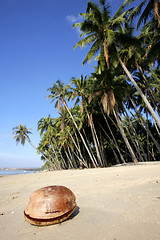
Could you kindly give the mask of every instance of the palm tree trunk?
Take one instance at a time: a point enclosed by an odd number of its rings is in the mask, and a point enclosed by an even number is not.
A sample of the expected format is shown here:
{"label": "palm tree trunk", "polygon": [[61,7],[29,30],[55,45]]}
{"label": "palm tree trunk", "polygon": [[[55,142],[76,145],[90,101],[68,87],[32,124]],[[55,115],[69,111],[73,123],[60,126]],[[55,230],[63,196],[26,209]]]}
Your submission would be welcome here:
{"label": "palm tree trunk", "polygon": [[155,121],[153,117],[152,118],[152,119],[154,123],[154,125],[159,136],[160,136],[160,132]]}
{"label": "palm tree trunk", "polygon": [[139,157],[142,162],[144,162],[144,161],[142,157],[138,147],[135,143],[131,134],[130,133],[130,132],[127,126],[123,120],[121,116],[121,121],[122,121],[124,125],[131,140],[135,148],[138,153]]}
{"label": "palm tree trunk", "polygon": [[69,165],[68,168],[73,168],[73,166],[67,151],[66,149],[65,153],[67,157]]}
{"label": "palm tree trunk", "polygon": [[62,155],[60,148],[59,149],[56,141],[56,139],[54,139],[55,145],[56,143],[56,148],[57,148],[60,154],[63,164],[64,170],[65,168],[66,167],[67,167],[66,163]]}
{"label": "palm tree trunk", "polygon": [[107,66],[109,69],[109,53],[108,46],[106,41],[106,37],[104,40],[104,53],[106,61]]}
{"label": "palm tree trunk", "polygon": [[143,78],[145,84],[147,88],[150,92],[150,96],[151,98],[155,108],[156,108],[155,101],[159,103],[160,105],[160,101],[156,95],[153,91],[147,79],[144,74],[143,70],[142,70],[141,66],[138,65],[138,63],[136,63],[137,67]]}
{"label": "palm tree trunk", "polygon": [[131,147],[127,138],[126,137],[123,127],[122,128],[120,120],[116,113],[114,109],[113,108],[113,112],[119,128],[122,136],[124,140],[128,150],[129,150],[130,153],[133,161],[135,165],[138,163],[137,159],[134,153],[132,148]]}
{"label": "palm tree trunk", "polygon": [[[77,143],[78,148],[79,150],[80,156],[83,160],[87,168],[88,168],[88,166],[87,162],[83,156],[80,145],[78,137],[76,133],[76,131],[74,131],[75,136]],[[82,167],[82,166],[81,165],[81,167]]]}
{"label": "palm tree trunk", "polygon": [[64,100],[64,104],[68,112],[71,117],[74,124],[79,134],[86,149],[92,162],[95,168],[96,166],[95,162],[90,152],[89,148],[88,148],[86,143],[80,131],[79,130],[79,129],[70,111],[68,108],[68,107],[65,101]]}
{"label": "palm tree trunk", "polygon": [[[140,119],[140,122],[142,122],[141,125],[145,130],[146,132],[147,130],[146,131],[147,128],[146,123],[145,122],[141,115],[138,111],[138,110],[135,105],[131,98],[130,99],[130,100],[135,110],[135,111]],[[160,152],[160,145],[159,144],[155,139],[152,134],[150,130],[148,128],[148,133],[152,139],[155,144],[156,147],[159,152]]]}
{"label": "palm tree trunk", "polygon": [[74,159],[73,160],[73,156],[70,150],[70,147],[69,146],[67,147],[71,161],[73,168],[77,168],[77,165]]}
{"label": "palm tree trunk", "polygon": [[131,128],[136,140],[137,144],[137,147],[138,145],[141,150],[143,154],[145,161],[147,161],[147,156],[139,139],[135,128],[134,127],[131,121],[127,112],[127,110],[131,113],[132,114],[130,110],[128,108],[126,111],[125,107],[124,109],[126,114],[129,120]]}
{"label": "palm tree trunk", "polygon": [[104,114],[103,110],[101,108],[101,111],[106,122],[108,128],[111,134],[116,148],[118,152],[123,163],[125,163],[125,161],[123,155],[121,153],[116,140],[110,127],[107,119],[105,115]]}
{"label": "palm tree trunk", "polygon": [[83,103],[84,104],[87,115],[89,122],[90,128],[91,126],[91,131],[93,139],[94,142],[97,155],[100,165],[101,166],[103,166],[102,159],[102,153],[101,148],[98,137],[96,131],[95,127],[94,126],[94,122],[90,120],[92,119],[90,118],[88,110],[86,105],[85,102],[83,95],[82,93],[82,97]]}
{"label": "palm tree trunk", "polygon": [[160,129],[160,121],[159,117],[158,117],[153,109],[145,96],[142,91],[139,87],[136,82],[132,77],[130,73],[126,67],[125,65],[119,57],[119,61],[123,69],[130,80],[138,92],[142,98],[146,105],[146,106],[153,117],[157,123],[157,124],[159,127]]}
{"label": "palm tree trunk", "polygon": [[148,161],[150,161],[150,157],[149,144],[150,146],[149,141],[149,135],[148,131],[149,127],[148,120],[148,111],[146,108],[146,123],[147,129],[146,127],[147,133],[147,155]]}
{"label": "palm tree trunk", "polygon": [[58,167],[59,171],[61,168],[58,158],[56,151],[53,145],[52,140],[51,142],[51,146],[55,156]]}
{"label": "palm tree trunk", "polygon": [[91,129],[91,131],[93,139],[95,146],[98,159],[100,163],[100,166],[104,165],[102,163],[102,162],[100,153],[97,142],[95,134],[96,135],[95,131],[94,133],[93,125],[93,121],[92,123],[88,112],[86,108],[87,115]]}
{"label": "palm tree trunk", "polygon": [[68,132],[68,133],[70,136],[75,146],[79,153],[81,158],[77,158],[80,159],[80,165],[82,162],[82,166],[83,164],[86,168],[87,166],[87,164],[84,159],[80,150],[80,149],[75,142],[74,138],[73,137],[69,131],[68,128],[66,128]]}
{"label": "palm tree trunk", "polygon": [[[99,124],[105,134],[109,140],[108,143],[112,150],[114,155],[117,162],[117,164],[121,164],[120,163],[119,159],[115,151],[114,150],[113,146],[112,148],[112,143],[114,147],[115,146],[116,147],[114,143],[113,142],[113,141],[109,136],[102,126],[100,125],[102,124]],[[123,163],[124,163],[124,162],[123,161]]]}
{"label": "palm tree trunk", "polygon": [[46,158],[46,156],[33,145],[27,138],[26,139],[31,146],[39,153],[44,157],[46,161],[48,161],[53,169],[54,169],[54,166],[50,159]]}
{"label": "palm tree trunk", "polygon": [[154,11],[155,19],[158,20],[158,27],[160,27],[160,17],[159,13],[160,9],[159,2],[158,0],[154,0]]}
{"label": "palm tree trunk", "polygon": [[89,142],[87,138],[87,136],[83,127],[83,133],[86,139],[88,146],[89,149],[93,157],[95,163],[98,168],[98,164],[93,152]]}

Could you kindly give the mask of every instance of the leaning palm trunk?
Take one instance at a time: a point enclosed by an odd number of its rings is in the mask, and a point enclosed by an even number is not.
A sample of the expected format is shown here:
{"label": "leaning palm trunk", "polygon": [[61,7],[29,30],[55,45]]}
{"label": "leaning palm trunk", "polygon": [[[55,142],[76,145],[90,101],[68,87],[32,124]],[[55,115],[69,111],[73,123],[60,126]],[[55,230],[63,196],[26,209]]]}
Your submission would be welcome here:
{"label": "leaning palm trunk", "polygon": [[[96,130],[94,126],[94,123],[91,119],[89,115],[89,113],[86,105],[85,102],[83,95],[82,93],[82,97],[83,103],[84,104],[87,115],[89,122],[90,128],[91,126],[91,131],[93,139],[94,142],[97,155],[100,165],[101,166],[103,166],[102,159],[103,158],[102,155],[103,155],[102,152],[99,140],[97,135]],[[104,158],[103,161],[104,163]]]}
{"label": "leaning palm trunk", "polygon": [[92,162],[94,166],[95,168],[96,166],[96,164],[93,158],[87,145],[80,131],[79,130],[79,129],[70,111],[65,101],[64,100],[64,104],[68,112],[71,117],[74,124],[79,134],[86,149]]}
{"label": "leaning palm trunk", "polygon": [[73,165],[67,151],[66,149],[65,153],[67,157],[68,161],[68,168],[73,168]]}
{"label": "leaning palm trunk", "polygon": [[155,18],[158,22],[158,27],[160,27],[160,16],[159,11],[160,13],[160,8],[159,1],[158,0],[154,0],[154,14]]}
{"label": "leaning palm trunk", "polygon": [[[147,156],[139,139],[135,128],[134,127],[130,119],[126,109],[124,108],[126,114],[129,120],[129,123],[131,128],[136,140],[137,144],[137,147],[138,145],[143,154],[145,161],[147,161]],[[129,109],[128,110],[131,114],[131,111]]]}
{"label": "leaning palm trunk", "polygon": [[64,169],[67,167],[66,163],[62,155],[61,150],[58,146],[55,138],[54,141],[56,145],[56,147],[58,150],[62,160]]}
{"label": "leaning palm trunk", "polygon": [[46,157],[43,153],[39,150],[26,138],[26,139],[33,148],[40,154],[45,158],[45,160],[49,162],[52,169],[54,169],[54,166],[51,160],[47,158]]}
{"label": "leaning palm trunk", "polygon": [[49,131],[48,137],[50,141],[51,148],[54,154],[56,162],[55,160],[55,162],[57,169],[60,170],[61,168],[58,158],[56,151],[53,145],[52,139],[51,138],[50,133]]}
{"label": "leaning palm trunk", "polygon": [[75,142],[77,142],[77,145],[79,150],[78,151],[81,159],[80,164],[80,169],[84,168],[83,167],[83,163],[81,162],[82,160],[83,159],[84,163],[85,163],[87,168],[88,168],[88,165],[85,159],[85,157],[84,159],[83,156],[79,142],[79,140],[77,136],[76,131],[74,131],[75,137]]}
{"label": "leaning palm trunk", "polygon": [[141,155],[140,151],[138,147],[134,141],[132,135],[131,135],[129,130],[127,126],[123,120],[121,116],[121,120],[124,125],[129,136],[131,140],[131,141],[135,148],[138,154],[141,161],[141,162],[145,162],[144,161]]}
{"label": "leaning palm trunk", "polygon": [[[112,140],[104,129],[101,124],[99,124],[105,134],[109,140],[108,143],[112,150],[116,160],[117,164],[120,164],[119,158],[118,157],[116,153],[117,152],[115,152],[113,147],[114,145],[116,148],[116,146],[113,142],[113,140]],[[123,163],[124,163],[124,162],[123,161]],[[112,146],[112,145],[113,145],[113,146]]]}
{"label": "leaning palm trunk", "polygon": [[80,158],[78,157],[80,164],[81,166],[81,164],[85,166],[86,168],[87,166],[87,164],[84,159],[80,150],[80,149],[75,142],[74,138],[73,137],[68,129],[69,128],[66,128],[68,132],[68,133],[70,136],[78,152],[79,152]]}
{"label": "leaning palm trunk", "polygon": [[100,144],[100,140],[98,139],[98,135],[97,135],[94,123],[93,124],[93,130],[95,134],[96,140],[98,145],[101,158],[102,165],[105,164],[106,159],[105,158],[103,155],[103,149],[102,151],[103,147],[102,148],[103,144]]}
{"label": "leaning palm trunk", "polygon": [[130,80],[138,92],[142,98],[146,105],[146,106],[153,117],[157,123],[157,124],[159,127],[160,129],[160,121],[159,117],[158,117],[153,109],[145,96],[142,91],[139,87],[136,82],[132,77],[130,73],[126,67],[125,65],[119,57],[119,61],[123,69]]}
{"label": "leaning palm trunk", "polygon": [[152,119],[154,123],[154,125],[158,134],[159,136],[160,134],[160,132],[155,121],[153,117],[152,118]]}
{"label": "leaning palm trunk", "polygon": [[144,120],[136,107],[133,101],[132,100],[131,98],[130,100],[135,110],[135,113],[136,111],[138,118],[139,116],[140,122],[139,122],[141,125],[145,130],[146,132],[147,130],[150,137],[151,137],[158,151],[160,152],[160,145],[159,144],[155,139],[152,134],[150,130],[148,129],[147,128],[146,124]]}
{"label": "leaning palm trunk", "polygon": [[77,165],[74,159],[73,160],[73,156],[70,149],[70,146],[67,147],[68,151],[71,161],[73,168],[77,168]]}
{"label": "leaning palm trunk", "polygon": [[119,128],[122,136],[125,142],[127,148],[131,155],[132,159],[132,160],[136,166],[137,162],[138,163],[137,159],[134,153],[132,148],[131,147],[127,138],[126,137],[123,127],[121,125],[120,119],[119,118],[114,109],[113,108],[113,112]]}
{"label": "leaning palm trunk", "polygon": [[96,134],[93,127],[93,122],[91,120],[88,112],[86,108],[87,115],[91,129],[91,131],[93,139],[95,146],[98,159],[100,163],[100,166],[104,165],[102,163],[102,162],[100,153],[98,145],[96,138]]}
{"label": "leaning palm trunk", "polygon": [[85,131],[83,127],[83,133],[85,137],[87,144],[91,154],[92,154],[94,161],[97,167],[98,167],[98,163],[96,158],[95,158],[94,154],[90,145],[90,142],[89,142]]}
{"label": "leaning palm trunk", "polygon": [[65,169],[67,166],[65,160],[62,155],[60,147],[59,149],[57,144],[56,142],[56,148],[58,149],[60,156],[62,160],[63,169]]}
{"label": "leaning palm trunk", "polygon": [[[79,150],[80,156],[83,160],[87,168],[88,168],[87,162],[86,161],[84,157],[83,156],[80,145],[78,137],[76,133],[76,131],[74,131],[76,142],[77,140],[77,145]],[[81,164],[80,166],[82,167]]]}
{"label": "leaning palm trunk", "polygon": [[157,108],[155,104],[155,101],[160,104],[160,101],[156,95],[153,91],[146,77],[145,76],[145,75],[141,67],[141,66],[138,65],[138,63],[136,64],[138,69],[142,76],[145,84],[147,88],[150,92],[150,96],[154,105],[155,108]]}
{"label": "leaning palm trunk", "polygon": [[54,153],[57,165],[59,170],[61,169],[61,168],[58,158],[56,151],[53,145],[52,140],[51,142],[51,146]]}
{"label": "leaning palm trunk", "polygon": [[125,163],[125,161],[123,155],[121,153],[116,140],[110,127],[106,117],[104,114],[103,110],[101,108],[101,111],[102,113],[108,128],[111,134],[116,148],[120,156],[122,162]]}

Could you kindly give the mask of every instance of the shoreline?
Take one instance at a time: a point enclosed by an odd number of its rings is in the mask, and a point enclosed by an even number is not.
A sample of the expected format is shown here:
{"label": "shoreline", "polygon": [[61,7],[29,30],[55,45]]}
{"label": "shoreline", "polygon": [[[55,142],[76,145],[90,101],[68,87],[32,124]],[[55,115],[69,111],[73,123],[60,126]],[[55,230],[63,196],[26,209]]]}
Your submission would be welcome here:
{"label": "shoreline", "polygon": [[[133,240],[137,239],[146,240],[159,240],[160,232],[160,162],[141,163],[135,166],[131,164],[118,165],[107,168],[67,170],[41,172],[16,175],[6,175],[0,178],[0,239],[6,240],[10,239],[14,240],[31,239],[37,240],[48,239],[67,240],[65,239],[78,240],[82,239],[89,240],[91,239],[96,240]],[[62,223],[45,227],[38,227],[31,225],[24,220],[23,212],[27,205],[31,194],[36,190],[42,187],[51,185],[62,185],[71,189],[77,198],[77,209],[70,219]]]}
{"label": "shoreline", "polygon": [[[52,170],[42,170],[39,168],[6,168],[0,167],[0,177],[8,175],[12,175],[27,174],[33,173],[46,172],[53,172],[60,171],[77,170],[88,170],[86,169],[88,168],[81,169],[68,169]],[[128,163],[117,164],[112,166],[104,167],[105,169],[110,168],[116,167],[129,166],[134,166],[134,163],[132,162]],[[160,163],[160,162],[156,161],[151,161],[147,162],[138,162],[137,166],[138,165],[156,165]],[[13,172],[14,173],[8,174],[1,174],[1,170],[3,173],[3,171],[7,173]],[[89,168],[87,169],[98,169],[96,168]],[[103,167],[101,168],[97,168],[99,169],[103,169]]]}

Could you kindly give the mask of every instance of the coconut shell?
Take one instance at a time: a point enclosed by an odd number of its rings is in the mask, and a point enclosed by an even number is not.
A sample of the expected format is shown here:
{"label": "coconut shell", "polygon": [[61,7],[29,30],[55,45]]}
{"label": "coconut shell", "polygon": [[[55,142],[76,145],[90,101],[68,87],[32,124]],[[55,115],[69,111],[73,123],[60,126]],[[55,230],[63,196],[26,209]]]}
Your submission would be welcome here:
{"label": "coconut shell", "polygon": [[49,225],[62,222],[63,221],[67,219],[74,211],[76,207],[76,198],[72,191],[69,189],[63,186],[48,186],[35,191],[30,198],[30,202],[24,212],[24,216],[27,221],[32,224],[41,226],[44,225]]}

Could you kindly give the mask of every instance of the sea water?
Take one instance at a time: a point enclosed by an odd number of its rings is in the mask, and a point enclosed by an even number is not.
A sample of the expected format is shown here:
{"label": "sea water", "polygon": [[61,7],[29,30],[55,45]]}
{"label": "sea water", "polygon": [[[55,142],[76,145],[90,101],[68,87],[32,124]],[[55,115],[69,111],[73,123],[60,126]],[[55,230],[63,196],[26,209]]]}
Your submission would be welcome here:
{"label": "sea water", "polygon": [[0,170],[0,174],[1,176],[4,175],[10,175],[23,174],[34,173],[38,171],[33,171],[19,170]]}

